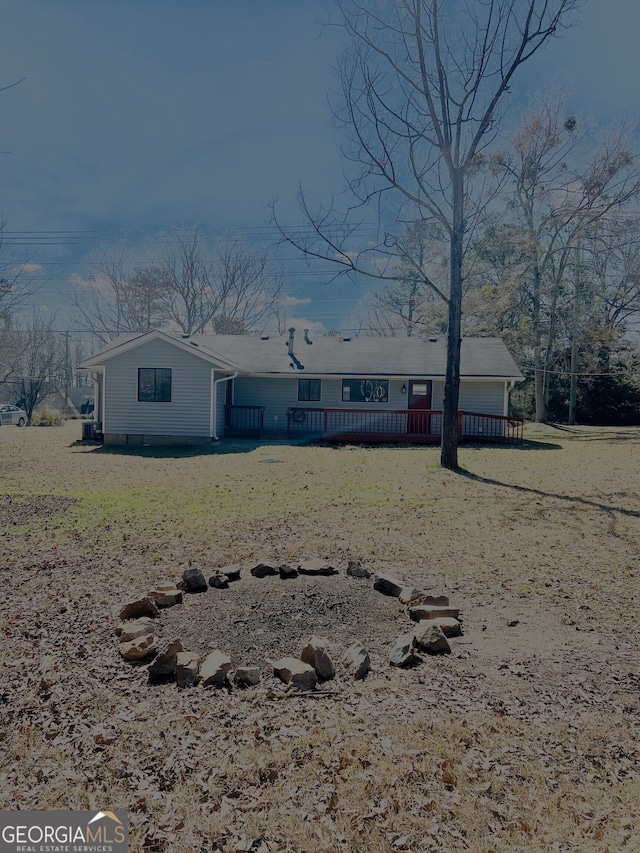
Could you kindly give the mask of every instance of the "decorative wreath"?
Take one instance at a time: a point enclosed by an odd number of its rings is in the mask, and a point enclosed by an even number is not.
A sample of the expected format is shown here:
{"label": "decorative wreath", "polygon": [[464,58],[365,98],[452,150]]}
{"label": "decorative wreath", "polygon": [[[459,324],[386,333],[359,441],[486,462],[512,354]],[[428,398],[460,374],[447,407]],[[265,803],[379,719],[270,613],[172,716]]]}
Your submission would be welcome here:
{"label": "decorative wreath", "polygon": [[303,423],[306,419],[306,412],[302,409],[293,409],[291,413],[291,418],[293,422],[298,424]]}

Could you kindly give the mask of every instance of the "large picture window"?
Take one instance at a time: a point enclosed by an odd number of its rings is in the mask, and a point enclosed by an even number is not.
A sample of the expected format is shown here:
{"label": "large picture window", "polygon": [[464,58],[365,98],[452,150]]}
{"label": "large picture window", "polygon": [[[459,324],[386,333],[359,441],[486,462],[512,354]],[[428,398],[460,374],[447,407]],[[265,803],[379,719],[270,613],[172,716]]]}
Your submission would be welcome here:
{"label": "large picture window", "polygon": [[342,401],[354,403],[384,403],[388,402],[388,380],[374,379],[342,379]]}
{"label": "large picture window", "polygon": [[321,379],[314,379],[300,378],[298,381],[298,402],[319,402],[321,399]]}
{"label": "large picture window", "polygon": [[172,368],[138,368],[138,401],[145,402],[171,402]]}

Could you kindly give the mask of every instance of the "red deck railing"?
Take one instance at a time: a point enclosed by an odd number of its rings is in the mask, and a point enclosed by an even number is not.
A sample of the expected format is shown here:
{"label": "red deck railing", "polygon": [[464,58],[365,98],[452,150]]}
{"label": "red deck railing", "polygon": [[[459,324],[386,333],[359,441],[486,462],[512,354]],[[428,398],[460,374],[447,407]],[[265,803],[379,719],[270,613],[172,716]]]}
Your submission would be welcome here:
{"label": "red deck railing", "polygon": [[[442,424],[442,410],[386,410],[331,408],[293,407],[286,411],[286,430],[280,430],[279,434],[291,439],[300,439],[332,441],[431,443],[440,443]],[[521,444],[523,439],[523,419],[462,411],[458,417],[458,436],[460,442],[483,442],[513,444]],[[225,435],[231,437],[264,437],[264,406],[237,406],[226,406],[226,418]],[[270,438],[276,433],[269,433]]]}

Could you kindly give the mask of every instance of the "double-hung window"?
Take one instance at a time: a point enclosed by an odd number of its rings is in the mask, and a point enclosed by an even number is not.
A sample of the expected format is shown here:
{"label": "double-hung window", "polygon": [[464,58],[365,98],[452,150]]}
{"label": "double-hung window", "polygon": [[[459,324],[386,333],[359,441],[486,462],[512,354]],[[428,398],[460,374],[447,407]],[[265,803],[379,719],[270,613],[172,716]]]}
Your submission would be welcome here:
{"label": "double-hung window", "polygon": [[138,401],[143,402],[171,402],[172,382],[172,368],[138,368]]}

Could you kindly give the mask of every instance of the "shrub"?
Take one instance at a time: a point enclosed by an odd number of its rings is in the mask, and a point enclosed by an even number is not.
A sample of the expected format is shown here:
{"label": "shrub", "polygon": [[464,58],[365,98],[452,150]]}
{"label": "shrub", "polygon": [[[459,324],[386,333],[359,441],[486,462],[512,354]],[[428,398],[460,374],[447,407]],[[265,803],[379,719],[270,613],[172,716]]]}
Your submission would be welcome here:
{"label": "shrub", "polygon": [[32,418],[32,425],[38,426],[61,426],[65,421],[64,417],[58,410],[48,407],[44,407],[33,413]]}

